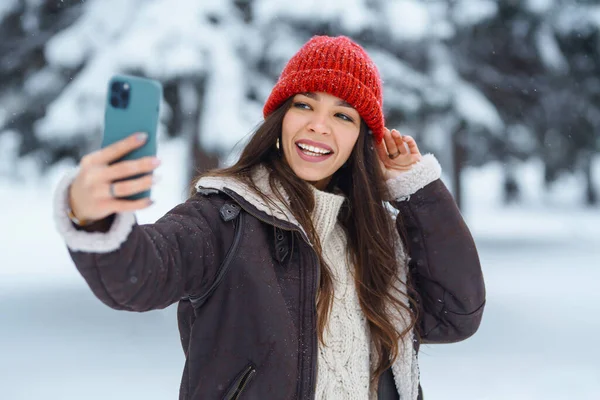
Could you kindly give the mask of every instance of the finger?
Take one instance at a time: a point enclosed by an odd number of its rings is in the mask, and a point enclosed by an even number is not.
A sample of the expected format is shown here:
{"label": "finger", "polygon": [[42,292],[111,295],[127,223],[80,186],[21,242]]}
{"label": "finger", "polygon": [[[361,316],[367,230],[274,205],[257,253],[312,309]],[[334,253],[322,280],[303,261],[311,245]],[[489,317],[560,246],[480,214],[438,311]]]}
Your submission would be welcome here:
{"label": "finger", "polygon": [[[150,189],[156,181],[151,174],[134,179],[112,183],[114,196],[118,198],[123,197],[129,196],[143,192]],[[112,194],[110,190],[110,186],[108,184],[106,192],[108,195],[112,197]]]}
{"label": "finger", "polygon": [[394,139],[395,143],[400,154],[404,155],[409,153],[409,151],[403,140],[403,136],[400,133],[400,132],[395,129],[391,131],[392,138]]}
{"label": "finger", "polygon": [[418,148],[416,141],[410,136],[404,136],[403,139],[407,146],[410,153],[413,154],[420,154],[420,150]]}
{"label": "finger", "polygon": [[137,148],[142,146],[147,141],[147,134],[142,132],[138,132],[95,152],[94,152],[87,156],[87,162],[94,164],[108,164],[113,161],[116,161]]}
{"label": "finger", "polygon": [[385,163],[389,158],[388,153],[383,140],[379,143],[375,144],[375,148],[379,157],[381,161]]}
{"label": "finger", "polygon": [[134,160],[129,160],[123,161],[113,164],[102,171],[102,177],[103,181],[109,183],[118,180],[154,171],[160,164],[160,161],[157,157],[149,156]]}
{"label": "finger", "polygon": [[395,142],[390,131],[386,130],[384,133],[384,140],[387,150],[388,155],[390,154],[394,154],[398,151],[398,147]]}

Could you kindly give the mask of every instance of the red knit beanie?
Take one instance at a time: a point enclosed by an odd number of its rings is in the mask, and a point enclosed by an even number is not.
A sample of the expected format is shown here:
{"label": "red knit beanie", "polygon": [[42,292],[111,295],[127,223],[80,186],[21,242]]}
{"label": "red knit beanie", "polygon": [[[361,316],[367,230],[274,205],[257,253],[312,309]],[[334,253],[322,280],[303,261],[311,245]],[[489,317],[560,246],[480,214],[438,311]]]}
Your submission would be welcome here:
{"label": "red knit beanie", "polygon": [[298,93],[311,92],[325,92],[342,99],[354,107],[371,130],[377,143],[383,139],[384,119],[382,108],[382,83],[376,66],[361,46],[344,36],[333,37],[323,36],[314,36],[289,60],[265,104],[263,114],[265,118],[274,111],[290,97]]}

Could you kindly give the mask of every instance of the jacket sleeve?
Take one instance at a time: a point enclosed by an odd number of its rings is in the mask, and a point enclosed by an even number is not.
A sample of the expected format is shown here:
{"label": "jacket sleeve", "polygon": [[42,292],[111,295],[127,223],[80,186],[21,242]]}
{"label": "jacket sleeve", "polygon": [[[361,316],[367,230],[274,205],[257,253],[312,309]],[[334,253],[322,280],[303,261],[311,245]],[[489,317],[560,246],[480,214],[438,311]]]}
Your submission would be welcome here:
{"label": "jacket sleeve", "polygon": [[420,306],[419,330],[422,343],[450,343],[464,340],[476,332],[480,324],[485,302],[485,290],[482,271],[474,240],[451,194],[441,180],[441,168],[433,155],[426,155],[413,169],[397,179],[387,181],[391,198],[396,199],[390,203],[399,210],[396,222],[399,233],[408,251],[409,260],[408,265],[412,284],[418,295],[417,301]]}
{"label": "jacket sleeve", "polygon": [[68,191],[73,175],[64,178],[57,188],[54,203],[54,218],[58,230],[64,239],[73,262],[93,292],[102,302],[115,309],[134,311],[145,311],[167,307],[187,294],[198,291],[209,285],[218,267],[223,246],[218,224],[211,225],[206,213],[219,212],[205,196],[199,194],[174,208],[154,224],[138,225],[133,213],[116,214],[107,230],[90,232],[77,228],[66,215]]}

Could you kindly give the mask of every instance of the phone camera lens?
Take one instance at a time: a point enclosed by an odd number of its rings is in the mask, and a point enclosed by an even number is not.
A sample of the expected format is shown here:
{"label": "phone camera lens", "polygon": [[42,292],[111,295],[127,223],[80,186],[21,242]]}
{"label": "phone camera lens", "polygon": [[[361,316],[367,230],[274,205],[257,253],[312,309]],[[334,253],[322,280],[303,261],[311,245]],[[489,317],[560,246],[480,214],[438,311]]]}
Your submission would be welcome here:
{"label": "phone camera lens", "polygon": [[120,92],[122,84],[122,82],[116,81],[112,83],[111,87],[111,91],[113,94],[116,93]]}
{"label": "phone camera lens", "polygon": [[131,87],[127,82],[119,81],[114,81],[111,85],[111,93],[110,104],[114,107],[123,109],[128,107],[130,96],[130,91]]}

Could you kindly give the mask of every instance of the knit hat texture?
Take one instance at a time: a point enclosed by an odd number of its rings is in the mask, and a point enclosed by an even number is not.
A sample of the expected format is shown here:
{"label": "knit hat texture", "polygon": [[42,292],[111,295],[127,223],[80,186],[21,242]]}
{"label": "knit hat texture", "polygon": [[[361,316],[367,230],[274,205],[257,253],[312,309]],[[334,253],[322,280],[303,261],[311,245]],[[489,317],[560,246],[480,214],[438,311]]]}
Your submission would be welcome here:
{"label": "knit hat texture", "polygon": [[340,98],[344,100],[357,110],[361,117],[371,130],[377,143],[381,142],[385,126],[382,108],[382,82],[378,71],[374,63],[362,47],[347,37],[343,36],[332,37],[326,36],[314,36],[288,61],[264,106],[263,113],[265,118],[274,111],[290,97],[298,93],[311,92],[324,92]]}

